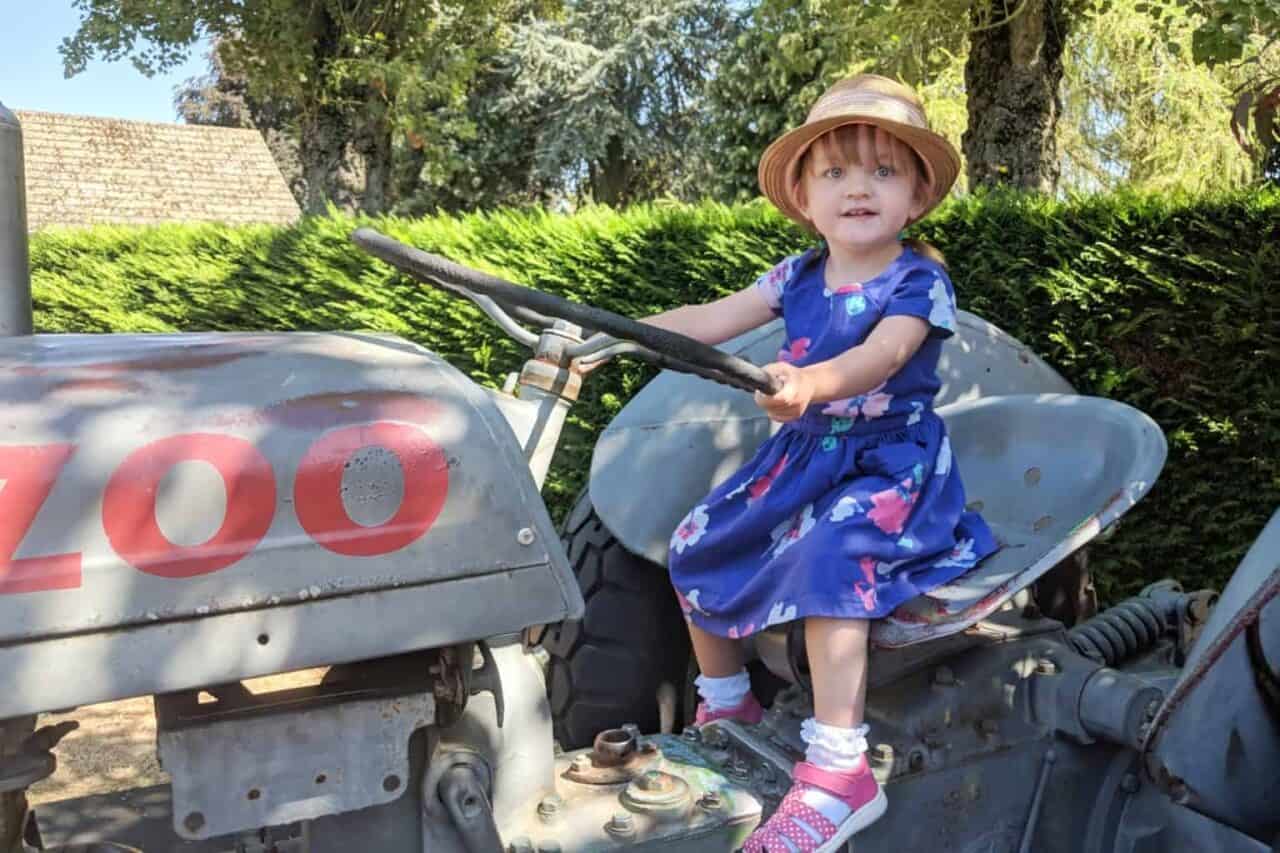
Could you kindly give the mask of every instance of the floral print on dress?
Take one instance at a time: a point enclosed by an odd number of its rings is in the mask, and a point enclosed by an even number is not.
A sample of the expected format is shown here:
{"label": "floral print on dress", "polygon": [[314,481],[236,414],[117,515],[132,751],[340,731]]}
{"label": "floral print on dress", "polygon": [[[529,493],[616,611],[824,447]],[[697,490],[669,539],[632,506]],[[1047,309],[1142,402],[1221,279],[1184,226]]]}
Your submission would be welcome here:
{"label": "floral print on dress", "polygon": [[678,602],[683,613],[688,616],[695,611],[704,615],[708,613],[699,603],[701,593],[700,589],[695,588],[691,590],[686,594],[682,593],[679,589],[675,590]]}
{"label": "floral print on dress", "polygon": [[917,464],[912,476],[904,479],[897,486],[875,493],[870,497],[875,507],[868,512],[868,516],[884,534],[900,534],[904,529],[905,523],[918,497],[920,476],[923,472]]}
{"label": "floral print on dress", "polygon": [[[909,361],[880,387],[848,400],[814,403],[798,421],[781,426],[757,449],[749,466],[711,491],[676,530],[668,561],[673,585],[686,595],[680,606],[695,625],[719,636],[747,637],[767,624],[819,616],[870,619],[883,617],[910,600],[967,572],[1000,546],[977,514],[965,510],[965,495],[944,423],[930,407],[941,384],[937,369],[944,341],[958,325],[950,283],[945,269],[907,248],[884,272],[854,288],[827,288],[825,274],[830,255],[820,248],[783,262],[757,281],[775,314],[783,314],[787,342],[777,359],[806,365],[831,359],[864,342],[881,317],[909,315],[931,323],[932,331]],[[848,316],[845,309],[860,296],[867,306],[858,316]]]}
{"label": "floral print on dress", "polygon": [[756,280],[755,284],[771,309],[775,312],[780,312],[782,307],[782,301],[785,288],[792,276],[796,263],[803,255],[795,255],[785,259]]}
{"label": "floral print on dress", "polygon": [[823,414],[841,418],[873,420],[882,416],[889,410],[894,395],[883,392],[885,382],[864,394],[831,402],[822,410]]}
{"label": "floral print on dress", "polygon": [[796,620],[797,606],[794,604],[787,605],[784,601],[778,601],[773,604],[766,620],[762,626],[762,630],[773,625],[782,624]]}
{"label": "floral print on dress", "polygon": [[952,462],[952,454],[949,436],[944,436],[940,445],[934,472],[936,476],[946,476],[950,473]]}
{"label": "floral print on dress", "polygon": [[773,548],[773,557],[779,556],[807,534],[814,526],[816,522],[812,514],[813,504],[807,504],[802,510],[789,519],[784,521],[771,531],[771,537],[774,543]]}
{"label": "floral print on dress", "polygon": [[958,541],[946,557],[934,563],[934,568],[953,567],[970,568],[976,565],[978,558],[974,550],[974,539],[966,538]]}
{"label": "floral print on dress", "polygon": [[696,544],[702,537],[706,531],[709,518],[707,511],[707,506],[703,504],[694,507],[685,517],[677,527],[671,539],[670,548],[678,554],[682,554],[686,548]]}
{"label": "floral print on dress", "polygon": [[856,498],[846,495],[839,499],[832,509],[830,517],[833,522],[841,522],[851,517],[865,513],[866,509],[860,504]]}
{"label": "floral print on dress", "polygon": [[789,363],[793,363],[803,358],[808,354],[808,350],[811,343],[811,339],[807,337],[802,337],[788,343],[786,346],[780,349],[778,357],[779,361]]}
{"label": "floral print on dress", "polygon": [[763,475],[757,478],[744,480],[741,484],[726,495],[726,499],[732,499],[743,493],[748,495],[746,501],[748,505],[764,497],[770,489],[778,476],[787,464],[788,458],[785,454]]}
{"label": "floral print on dress", "polygon": [[768,492],[776,479],[787,464],[788,457],[784,455],[764,476],[753,481],[747,486],[748,497],[746,502],[752,503],[764,497]]}
{"label": "floral print on dress", "polygon": [[931,325],[955,332],[955,308],[953,300],[943,280],[939,277],[935,277],[929,292],[932,305],[928,319]]}
{"label": "floral print on dress", "polygon": [[841,297],[847,316],[857,316],[865,311],[867,306],[867,300],[863,293],[863,287],[861,283],[853,282],[836,286],[834,289],[828,285],[824,287],[824,294],[827,298],[832,300],[833,306],[836,302],[836,297]]}
{"label": "floral print on dress", "polygon": [[869,557],[863,557],[859,562],[859,566],[863,574],[863,580],[854,582],[853,587],[861,602],[864,611],[869,613],[875,611],[877,605],[876,588],[877,581],[876,568],[876,561]]}

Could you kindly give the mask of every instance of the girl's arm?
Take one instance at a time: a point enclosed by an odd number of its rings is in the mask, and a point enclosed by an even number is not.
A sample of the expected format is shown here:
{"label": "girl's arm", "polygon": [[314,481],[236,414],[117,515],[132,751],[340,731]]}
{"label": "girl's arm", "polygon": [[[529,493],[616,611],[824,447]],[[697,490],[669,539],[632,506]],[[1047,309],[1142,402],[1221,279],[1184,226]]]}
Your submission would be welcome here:
{"label": "girl's arm", "polygon": [[712,302],[702,304],[688,305],[642,319],[642,322],[685,335],[708,345],[716,345],[773,320],[775,315],[755,285]]}
{"label": "girl's arm", "polygon": [[774,396],[766,396],[757,392],[754,399],[774,421],[785,422],[798,418],[809,405],[856,396],[873,390],[899,371],[921,346],[929,333],[930,325],[924,320],[916,316],[897,315],[885,317],[877,324],[864,342],[829,360],[802,367],[782,362],[767,365],[763,369],[780,380],[784,385]]}

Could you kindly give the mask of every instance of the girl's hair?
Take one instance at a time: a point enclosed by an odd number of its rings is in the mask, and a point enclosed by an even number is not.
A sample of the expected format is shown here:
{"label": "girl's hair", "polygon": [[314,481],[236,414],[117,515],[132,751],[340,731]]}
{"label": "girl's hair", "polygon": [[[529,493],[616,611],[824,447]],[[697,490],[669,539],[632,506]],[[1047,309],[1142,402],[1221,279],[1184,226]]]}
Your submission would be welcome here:
{"label": "girl's hair", "polygon": [[[867,124],[840,125],[817,138],[801,156],[797,165],[797,176],[803,175],[811,161],[811,153],[817,148],[830,161],[860,165],[865,157],[871,157],[876,164],[889,166],[899,173],[909,173],[914,180],[917,193],[923,187],[927,174],[918,152],[891,134]],[[901,241],[917,253],[932,260],[945,268],[947,263],[941,251],[925,241],[915,238],[906,238]]]}

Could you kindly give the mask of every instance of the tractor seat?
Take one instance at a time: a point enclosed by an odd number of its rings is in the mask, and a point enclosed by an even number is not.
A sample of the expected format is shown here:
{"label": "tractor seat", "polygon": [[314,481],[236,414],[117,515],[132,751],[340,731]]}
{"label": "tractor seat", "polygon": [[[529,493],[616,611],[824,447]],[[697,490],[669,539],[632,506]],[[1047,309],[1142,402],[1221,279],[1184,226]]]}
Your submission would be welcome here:
{"label": "tractor seat", "polygon": [[872,643],[889,649],[947,636],[973,626],[1113,523],[1151,489],[1163,466],[1167,449],[1164,435],[1153,420],[1135,408],[1109,399],[1076,395],[1017,395],[989,397],[941,407],[971,509],[981,512],[995,534],[1001,549],[957,580],[906,603],[872,625]]}
{"label": "tractor seat", "polygon": [[[996,536],[1001,549],[956,580],[908,602],[871,626],[871,642],[879,648],[897,648],[946,637],[977,625],[1017,593],[1081,547],[1132,507],[1152,487],[1166,460],[1166,443],[1160,428],[1144,413],[1116,401],[1079,395],[1049,394],[986,397],[937,409],[946,422],[971,509],[981,512]],[[770,631],[786,633],[788,624],[773,626]]]}

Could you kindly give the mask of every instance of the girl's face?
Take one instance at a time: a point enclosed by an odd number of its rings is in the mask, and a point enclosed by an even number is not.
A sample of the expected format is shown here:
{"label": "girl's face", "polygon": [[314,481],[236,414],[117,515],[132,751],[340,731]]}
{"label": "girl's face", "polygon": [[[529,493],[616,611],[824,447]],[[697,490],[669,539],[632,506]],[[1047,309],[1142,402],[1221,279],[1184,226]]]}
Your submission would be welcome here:
{"label": "girl's face", "polygon": [[910,147],[882,129],[871,125],[855,124],[840,127],[815,140],[802,160],[800,178],[795,189],[798,205],[830,246],[855,254],[873,252],[897,241],[903,227],[922,213],[926,204],[921,166],[918,157]]}

